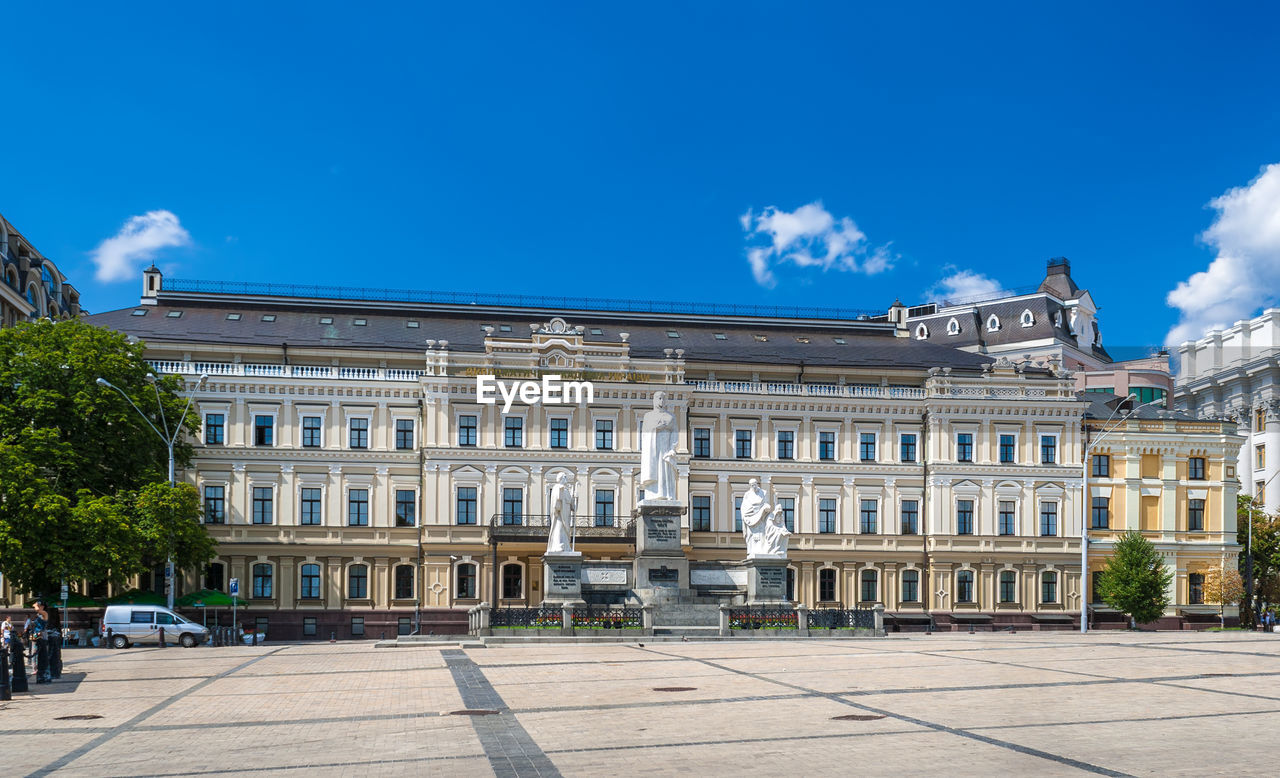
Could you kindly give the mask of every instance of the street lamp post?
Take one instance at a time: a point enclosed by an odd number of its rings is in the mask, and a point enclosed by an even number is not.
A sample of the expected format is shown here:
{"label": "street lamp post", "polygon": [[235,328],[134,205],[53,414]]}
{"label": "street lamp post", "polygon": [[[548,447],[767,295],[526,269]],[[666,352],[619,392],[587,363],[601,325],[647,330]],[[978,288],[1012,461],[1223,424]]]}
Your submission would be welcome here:
{"label": "street lamp post", "polygon": [[[121,395],[166,445],[168,454],[168,481],[171,487],[175,484],[175,461],[174,448],[176,441],[181,433],[182,425],[194,399],[194,394],[190,395],[181,415],[172,431],[169,427],[163,410],[163,406],[154,374],[148,373],[146,377],[147,382],[153,385],[156,395],[159,415],[164,432],[163,433],[123,390],[101,377],[95,379],[98,385],[112,389]],[[166,575],[167,605],[171,610],[174,606],[173,567],[171,546],[166,563]],[[197,390],[209,378],[208,373],[202,373],[196,383]]]}
{"label": "street lamp post", "polygon": [[[1113,426],[1106,429],[1106,425],[1114,419],[1124,402],[1132,402],[1137,400],[1136,394],[1129,394],[1103,423],[1104,431],[1095,440],[1085,445],[1082,465],[1081,532],[1080,633],[1087,633],[1088,629],[1089,586],[1088,577],[1088,552],[1091,504],[1088,485],[1091,452],[1109,434],[1142,408],[1163,401],[1155,400],[1135,406],[1123,413]],[[1087,426],[1083,431],[1087,434]]]}

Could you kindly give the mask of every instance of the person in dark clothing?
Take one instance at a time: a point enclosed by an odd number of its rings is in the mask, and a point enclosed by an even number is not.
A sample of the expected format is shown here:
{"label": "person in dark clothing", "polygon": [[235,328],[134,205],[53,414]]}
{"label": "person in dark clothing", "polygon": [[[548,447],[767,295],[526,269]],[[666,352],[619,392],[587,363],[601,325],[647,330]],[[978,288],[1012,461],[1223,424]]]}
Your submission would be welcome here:
{"label": "person in dark clothing", "polygon": [[31,631],[34,650],[37,656],[36,679],[36,684],[52,683],[49,650],[50,638],[49,615],[42,601],[36,601],[34,604],[35,614],[32,620]]}

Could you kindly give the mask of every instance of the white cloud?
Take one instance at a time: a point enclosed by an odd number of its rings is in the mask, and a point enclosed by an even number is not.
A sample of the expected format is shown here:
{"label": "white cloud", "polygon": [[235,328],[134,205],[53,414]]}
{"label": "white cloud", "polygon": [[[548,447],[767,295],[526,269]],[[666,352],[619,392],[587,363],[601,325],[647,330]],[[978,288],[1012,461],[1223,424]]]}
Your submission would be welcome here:
{"label": "white cloud", "polygon": [[971,270],[960,270],[950,265],[943,268],[943,272],[950,272],[950,274],[941,279],[925,292],[925,299],[943,302],[961,303],[1004,296],[1008,294],[998,281]]}
{"label": "white cloud", "polygon": [[740,222],[750,244],[747,251],[747,258],[756,282],[763,287],[776,287],[777,279],[773,270],[780,265],[788,262],[800,268],[819,268],[824,271],[832,269],[848,272],[860,272],[871,275],[890,269],[895,259],[887,246],[869,247],[866,236],[848,216],[837,219],[825,209],[819,200],[789,212],[770,206],[759,213],[749,210],[740,217]]}
{"label": "white cloud", "polygon": [[125,281],[134,277],[142,263],[151,260],[160,249],[188,245],[191,241],[190,235],[181,225],[177,216],[168,210],[158,210],[130,217],[115,236],[102,241],[92,253],[91,259],[97,266],[95,278],[102,282]]}
{"label": "white cloud", "polygon": [[1214,222],[1200,237],[1215,249],[1218,254],[1205,271],[1195,273],[1167,295],[1166,303],[1180,311],[1179,321],[1166,336],[1165,344],[1171,346],[1202,337],[1208,329],[1228,326],[1239,320],[1253,316],[1262,306],[1274,303],[1280,284],[1280,163],[1263,167],[1261,174],[1246,186],[1233,188],[1209,203],[1218,213]]}

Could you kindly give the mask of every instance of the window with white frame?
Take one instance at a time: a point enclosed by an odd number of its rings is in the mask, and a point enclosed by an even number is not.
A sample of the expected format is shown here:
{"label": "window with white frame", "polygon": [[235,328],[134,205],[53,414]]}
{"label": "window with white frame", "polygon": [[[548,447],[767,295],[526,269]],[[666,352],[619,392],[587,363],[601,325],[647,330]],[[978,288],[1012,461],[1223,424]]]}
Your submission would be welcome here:
{"label": "window with white frame", "polygon": [[318,487],[302,487],[299,491],[299,523],[306,526],[319,525],[323,524],[322,511],[322,489]]}
{"label": "window with white frame", "polygon": [[369,433],[370,419],[366,417],[353,417],[348,420],[349,444],[349,448],[354,449],[365,449],[369,448]]}
{"label": "window with white frame", "polygon": [[1025,309],[1021,314],[1020,321],[1021,326],[1025,328],[1034,326],[1035,321],[1035,317],[1029,309]]}
{"label": "window with white frame", "polygon": [[353,488],[348,490],[348,526],[369,526],[369,490],[364,488]]}
{"label": "window with white frame", "polygon": [[960,334],[961,328],[957,319],[953,318],[947,322],[947,334],[951,336]]}
{"label": "window with white frame", "polygon": [[474,563],[462,562],[457,565],[455,574],[457,599],[477,599],[477,567]]}
{"label": "window with white frame", "polygon": [[836,449],[836,432],[824,430],[818,432],[818,459],[821,461],[833,461],[837,458]]}
{"label": "window with white frame", "polygon": [[524,421],[523,417],[511,415],[504,418],[504,447],[511,448],[523,448],[523,443]]}
{"label": "window with white frame", "polygon": [[549,447],[555,449],[565,449],[569,448],[569,419],[562,417],[556,417],[548,419],[549,429]]}
{"label": "window with white frame", "polygon": [[987,319],[987,331],[992,332],[1000,331],[1000,323],[999,318],[993,314]]}
{"label": "window with white frame", "polygon": [[737,429],[735,432],[735,458],[748,459],[752,457],[752,430],[748,429]]}
{"label": "window with white frame", "polygon": [[395,523],[397,527],[413,527],[416,523],[416,491],[411,489],[396,489],[395,494]]}
{"label": "window with white frame", "polygon": [[790,460],[795,458],[795,430],[786,429],[777,431],[777,458],[780,460]]}
{"label": "window with white frame", "polygon": [[707,495],[691,495],[691,531],[711,531],[711,497]]}
{"label": "window with white frame", "polygon": [[929,336],[929,330],[925,324],[921,323],[916,327],[915,336],[917,340],[926,340]]}
{"label": "window with white frame", "polygon": [[309,415],[302,417],[301,432],[301,443],[304,448],[318,448],[322,446],[323,434],[323,417]]}

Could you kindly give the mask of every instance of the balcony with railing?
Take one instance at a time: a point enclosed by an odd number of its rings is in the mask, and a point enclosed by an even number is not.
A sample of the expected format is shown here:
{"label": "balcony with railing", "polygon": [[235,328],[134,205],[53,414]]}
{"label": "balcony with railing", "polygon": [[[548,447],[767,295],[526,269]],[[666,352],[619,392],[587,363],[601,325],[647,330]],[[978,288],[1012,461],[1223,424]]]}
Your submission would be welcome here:
{"label": "balcony with railing", "polygon": [[424,370],[409,369],[271,364],[150,360],[151,367],[156,373],[198,376],[206,373],[211,377],[263,377],[344,380],[417,382]]}
{"label": "balcony with railing", "polygon": [[695,392],[797,396],[823,398],[886,399],[924,399],[925,389],[917,387],[889,386],[854,384],[823,384],[704,380],[696,380],[688,383]]}
{"label": "balcony with railing", "polygon": [[[585,515],[572,516],[571,534],[580,541],[599,542],[619,542],[633,544],[635,540],[635,521],[629,517]],[[549,534],[552,516],[548,514],[498,513],[491,516],[490,529],[492,538],[504,541],[545,541]]]}

